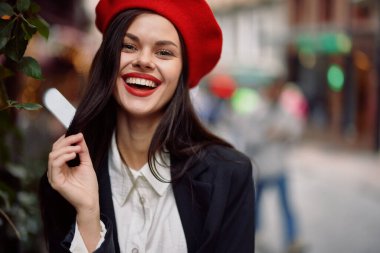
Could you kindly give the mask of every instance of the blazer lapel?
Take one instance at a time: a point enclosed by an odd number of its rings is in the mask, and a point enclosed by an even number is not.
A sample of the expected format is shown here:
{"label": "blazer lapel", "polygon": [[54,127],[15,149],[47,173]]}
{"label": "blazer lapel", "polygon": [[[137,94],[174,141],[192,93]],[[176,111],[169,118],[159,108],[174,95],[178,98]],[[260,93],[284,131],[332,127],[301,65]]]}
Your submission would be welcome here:
{"label": "blazer lapel", "polygon": [[[177,181],[173,182],[173,190],[178,210],[181,220],[187,243],[188,253],[194,253],[202,246],[202,232],[204,225],[205,217],[207,213],[207,206],[212,189],[212,185],[207,182],[203,182],[197,179],[207,168],[206,163],[197,163]],[[178,171],[178,168],[183,168],[184,164],[184,161],[172,159],[171,164],[175,171]]]}
{"label": "blazer lapel", "polygon": [[101,213],[110,219],[112,225],[113,239],[115,247],[115,252],[120,253],[119,245],[118,240],[118,236],[115,215],[114,208],[112,199],[112,195],[108,165],[108,156],[106,156],[102,163],[99,170],[98,169],[97,173],[99,188],[99,193],[100,209]]}

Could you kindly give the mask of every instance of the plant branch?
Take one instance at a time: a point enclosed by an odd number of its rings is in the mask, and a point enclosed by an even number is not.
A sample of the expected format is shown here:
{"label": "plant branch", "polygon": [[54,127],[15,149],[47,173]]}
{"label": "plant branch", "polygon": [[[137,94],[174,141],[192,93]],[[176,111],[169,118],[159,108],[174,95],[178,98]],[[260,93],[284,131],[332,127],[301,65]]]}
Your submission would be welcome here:
{"label": "plant branch", "polygon": [[19,240],[21,239],[20,232],[19,232],[14,224],[7,214],[0,208],[0,213],[8,222],[10,224],[16,235]]}

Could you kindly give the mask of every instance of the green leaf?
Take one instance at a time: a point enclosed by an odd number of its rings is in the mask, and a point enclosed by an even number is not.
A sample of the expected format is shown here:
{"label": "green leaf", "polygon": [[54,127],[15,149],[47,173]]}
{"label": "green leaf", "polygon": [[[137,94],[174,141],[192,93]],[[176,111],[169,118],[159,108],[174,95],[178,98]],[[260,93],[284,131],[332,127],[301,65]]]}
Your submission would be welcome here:
{"label": "green leaf", "polygon": [[17,109],[34,110],[38,110],[42,108],[43,108],[40,104],[34,103],[19,103],[16,101],[9,101],[9,107],[13,107]]}
{"label": "green leaf", "polygon": [[38,32],[46,39],[48,39],[49,35],[49,25],[42,17],[38,16],[36,17],[34,17],[27,19],[28,22],[36,27],[37,27]]}
{"label": "green leaf", "polygon": [[26,26],[24,22],[21,24],[22,29],[24,33],[24,39],[27,40],[31,39],[32,35],[32,34],[29,33]]}
{"label": "green leaf", "polygon": [[35,103],[22,103],[24,104],[19,104],[16,108],[28,110],[38,110],[42,108],[43,108],[42,105]]}
{"label": "green leaf", "polygon": [[9,106],[13,106],[18,104],[18,102],[13,100],[8,100],[8,104]]}
{"label": "green leaf", "polygon": [[30,0],[17,0],[16,6],[19,11],[22,12],[23,12],[29,9],[30,5]]}
{"label": "green leaf", "polygon": [[24,40],[25,34],[21,27],[21,23],[20,25],[18,22],[14,28],[14,37],[9,40],[6,46],[4,51],[6,56],[7,56],[14,61],[19,62],[24,54],[28,43],[28,40]]}
{"label": "green leaf", "polygon": [[31,2],[29,9],[30,14],[35,14],[41,11],[39,10],[41,9],[39,5],[34,2]]}
{"label": "green leaf", "polygon": [[15,19],[9,20],[1,20],[0,18],[0,36],[3,37],[3,36],[10,37],[13,26],[13,24],[15,21]]}
{"label": "green leaf", "polygon": [[7,15],[7,16],[11,16],[15,14],[13,10],[12,6],[6,3],[1,2],[0,5],[0,17]]}
{"label": "green leaf", "polygon": [[24,31],[24,36],[25,34],[24,39],[26,40],[30,40],[35,33],[36,33],[37,29],[34,25],[30,24],[26,21],[23,21],[21,25],[22,30]]}
{"label": "green leaf", "polygon": [[7,21],[1,20],[0,21],[0,49],[2,49],[7,43],[10,39],[11,37],[11,33],[13,26],[14,20],[15,19]]}
{"label": "green leaf", "polygon": [[19,64],[19,67],[22,72],[28,76],[41,80],[42,78],[42,73],[41,68],[39,64],[36,60],[31,57],[23,57]]}
{"label": "green leaf", "polygon": [[2,49],[7,43],[9,39],[8,37],[0,37],[0,49]]}

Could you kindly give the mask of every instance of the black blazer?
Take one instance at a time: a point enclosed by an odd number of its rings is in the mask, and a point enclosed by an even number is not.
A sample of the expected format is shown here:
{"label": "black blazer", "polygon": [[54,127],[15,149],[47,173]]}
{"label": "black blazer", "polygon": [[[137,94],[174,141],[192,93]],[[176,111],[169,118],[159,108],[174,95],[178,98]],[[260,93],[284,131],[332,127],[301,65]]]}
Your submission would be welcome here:
{"label": "black blazer", "polygon": [[[254,191],[251,162],[246,156],[233,149],[220,146],[213,146],[208,148],[204,156],[178,181],[173,184],[174,195],[187,242],[188,253],[210,253],[214,252],[221,253],[254,253],[254,232],[255,228],[254,221],[255,214],[254,201]],[[96,253],[120,253],[115,218],[111,194],[111,190],[107,159],[106,158],[102,169],[97,172],[99,185],[100,197],[101,218],[107,229],[105,240]],[[68,227],[64,235],[61,230],[47,227],[47,244],[51,253],[60,253],[69,252],[69,248],[74,235],[75,210],[66,210],[70,217],[53,217],[51,212],[63,212],[64,206],[57,205],[53,208],[49,207],[42,212],[49,219],[58,219],[63,225],[71,220],[72,227]],[[58,198],[45,179],[44,187],[48,187],[45,202],[50,204],[49,197]],[[180,160],[171,160],[172,167],[180,166],[185,162]],[[57,222],[56,226],[60,226]]]}

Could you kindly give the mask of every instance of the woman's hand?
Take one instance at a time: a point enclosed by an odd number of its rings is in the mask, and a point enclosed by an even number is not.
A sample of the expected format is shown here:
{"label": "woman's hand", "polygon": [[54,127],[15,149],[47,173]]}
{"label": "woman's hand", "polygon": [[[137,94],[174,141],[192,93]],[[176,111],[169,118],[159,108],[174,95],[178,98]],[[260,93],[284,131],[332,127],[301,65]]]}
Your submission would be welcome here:
{"label": "woman's hand", "polygon": [[[87,210],[85,209],[91,210],[95,208],[99,205],[98,188],[98,184],[96,176],[85,140],[82,133],[66,137],[62,136],[53,144],[53,148],[49,155],[48,168],[47,175],[52,188],[59,192],[77,211]],[[70,167],[65,163],[75,158],[76,154],[79,154],[80,160],[80,165],[75,167]]]}
{"label": "woman's hand", "polygon": [[[62,135],[54,144],[49,156],[47,176],[52,188],[61,194],[77,211],[77,222],[80,232],[88,250],[92,252],[95,248],[100,237],[100,217],[99,198],[97,177],[96,176],[85,140],[82,133],[66,137]],[[76,157],[78,153],[80,160],[79,166],[73,167],[69,167],[66,163]]]}

